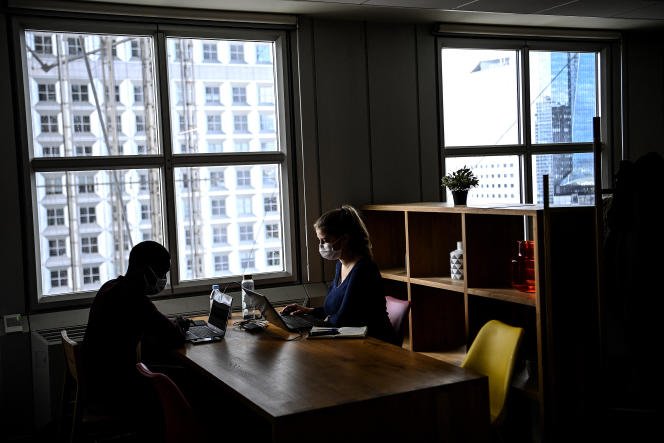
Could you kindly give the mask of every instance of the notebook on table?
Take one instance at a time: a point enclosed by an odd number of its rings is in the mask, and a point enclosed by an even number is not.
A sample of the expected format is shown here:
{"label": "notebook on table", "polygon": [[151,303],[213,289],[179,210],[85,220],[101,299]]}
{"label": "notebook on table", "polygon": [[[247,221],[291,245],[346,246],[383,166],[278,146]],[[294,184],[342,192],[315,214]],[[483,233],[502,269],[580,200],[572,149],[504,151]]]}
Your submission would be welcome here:
{"label": "notebook on table", "polygon": [[267,297],[255,291],[245,288],[246,293],[250,296],[253,303],[256,308],[267,321],[276,326],[287,331],[296,332],[307,331],[313,327],[315,323],[321,322],[310,315],[298,316],[290,315],[283,315],[278,312]]}
{"label": "notebook on table", "polygon": [[191,324],[185,334],[185,341],[190,343],[197,344],[207,343],[219,341],[225,336],[227,326],[227,322],[230,315],[230,307],[215,300],[212,303],[208,321],[200,320],[194,320],[192,326]]}

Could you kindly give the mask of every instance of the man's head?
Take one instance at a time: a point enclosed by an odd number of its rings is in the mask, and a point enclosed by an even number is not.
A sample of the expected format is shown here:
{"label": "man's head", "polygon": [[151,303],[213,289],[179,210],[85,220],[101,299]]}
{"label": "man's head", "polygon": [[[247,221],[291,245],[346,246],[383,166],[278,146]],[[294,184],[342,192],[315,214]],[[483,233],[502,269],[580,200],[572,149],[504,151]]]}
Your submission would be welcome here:
{"label": "man's head", "polygon": [[127,271],[127,277],[136,279],[142,277],[145,283],[145,292],[148,294],[155,294],[161,291],[165,283],[166,275],[170,268],[170,253],[160,244],[153,241],[144,241],[134,246],[131,251],[129,257],[129,265]]}

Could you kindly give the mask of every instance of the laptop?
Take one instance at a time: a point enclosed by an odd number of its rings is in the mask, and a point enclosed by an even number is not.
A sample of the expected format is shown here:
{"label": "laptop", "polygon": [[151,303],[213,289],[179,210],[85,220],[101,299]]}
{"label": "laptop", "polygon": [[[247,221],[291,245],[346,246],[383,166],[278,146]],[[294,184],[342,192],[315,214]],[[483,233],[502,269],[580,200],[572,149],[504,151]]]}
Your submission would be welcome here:
{"label": "laptop", "polygon": [[208,321],[198,320],[193,321],[186,332],[185,341],[194,344],[200,344],[220,341],[225,335],[227,326],[227,322],[231,312],[230,306],[213,300],[209,316]]}
{"label": "laptop", "polygon": [[247,294],[251,296],[254,306],[260,311],[262,316],[272,324],[282,329],[292,332],[299,332],[311,329],[315,323],[321,322],[310,315],[302,316],[282,315],[277,311],[267,297],[255,291],[244,288]]}

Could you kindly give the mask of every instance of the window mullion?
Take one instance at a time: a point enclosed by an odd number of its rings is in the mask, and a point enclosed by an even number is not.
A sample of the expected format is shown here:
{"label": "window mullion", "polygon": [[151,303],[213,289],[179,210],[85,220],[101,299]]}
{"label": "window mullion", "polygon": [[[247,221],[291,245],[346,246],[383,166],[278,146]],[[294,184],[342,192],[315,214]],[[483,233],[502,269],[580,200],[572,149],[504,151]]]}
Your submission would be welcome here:
{"label": "window mullion", "polygon": [[525,203],[533,203],[532,180],[532,157],[531,150],[532,146],[531,127],[532,123],[531,118],[530,77],[529,48],[526,43],[521,50],[521,63],[522,69],[521,78],[522,100],[522,110],[523,132],[522,132],[524,148],[524,154],[521,159],[522,167],[520,168],[522,188],[522,198]]}

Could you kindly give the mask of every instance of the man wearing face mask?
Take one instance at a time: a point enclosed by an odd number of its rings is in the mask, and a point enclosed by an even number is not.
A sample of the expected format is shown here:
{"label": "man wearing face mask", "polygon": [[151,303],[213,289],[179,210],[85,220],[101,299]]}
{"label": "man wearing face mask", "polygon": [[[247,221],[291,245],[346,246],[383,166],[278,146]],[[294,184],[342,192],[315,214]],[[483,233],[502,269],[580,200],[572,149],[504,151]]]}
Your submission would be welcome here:
{"label": "man wearing face mask", "polygon": [[345,205],[340,208],[325,212],[314,224],[319,243],[319,253],[324,259],[336,261],[335,277],[331,284],[323,306],[314,308],[293,304],[286,306],[281,313],[294,315],[311,314],[335,327],[350,326],[368,326],[368,335],[390,342],[395,343],[396,337],[388,318],[380,271],[373,260],[369,235],[365,225],[358,213],[352,206]]}
{"label": "man wearing face mask", "polygon": [[81,354],[87,378],[89,403],[98,405],[102,410],[137,417],[136,412],[145,419],[145,401],[151,401],[151,394],[136,369],[138,343],[147,341],[158,345],[161,350],[171,349],[184,344],[184,333],[181,327],[170,320],[159,311],[148,296],[157,294],[163,290],[166,284],[166,275],[170,268],[170,254],[161,244],[151,241],[145,241],[133,246],[129,256],[129,264],[125,275],[108,281],[99,289],[91,306]]}

